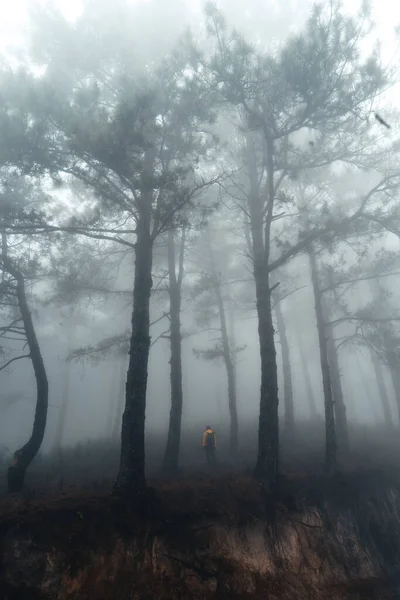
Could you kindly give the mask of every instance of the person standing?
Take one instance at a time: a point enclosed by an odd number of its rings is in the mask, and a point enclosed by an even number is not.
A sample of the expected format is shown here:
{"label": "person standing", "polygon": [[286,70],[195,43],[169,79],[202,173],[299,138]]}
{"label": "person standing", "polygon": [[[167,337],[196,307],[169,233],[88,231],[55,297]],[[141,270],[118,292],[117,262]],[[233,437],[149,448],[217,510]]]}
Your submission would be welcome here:
{"label": "person standing", "polygon": [[206,458],[208,466],[216,466],[216,435],[210,426],[207,426],[203,434],[202,445],[204,449],[206,454]]}

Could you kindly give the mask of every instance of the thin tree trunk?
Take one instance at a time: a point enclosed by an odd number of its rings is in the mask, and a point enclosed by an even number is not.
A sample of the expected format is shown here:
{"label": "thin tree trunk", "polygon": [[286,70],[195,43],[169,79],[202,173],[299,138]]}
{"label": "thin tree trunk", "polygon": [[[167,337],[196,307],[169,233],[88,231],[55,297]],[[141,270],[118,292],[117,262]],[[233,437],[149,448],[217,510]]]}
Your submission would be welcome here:
{"label": "thin tree trunk", "polygon": [[[62,446],[65,433],[65,428],[68,410],[70,391],[71,367],[71,363],[66,356],[64,364],[64,375],[63,382],[61,403],[56,432],[55,446],[56,450],[60,450]],[[73,333],[74,329],[71,326],[68,330],[67,337],[68,352],[70,353],[74,337]]]}
{"label": "thin tree trunk", "polygon": [[371,350],[370,354],[378,389],[383,411],[384,421],[388,429],[393,429],[393,418],[386,386],[383,373],[383,368],[375,352]]}
{"label": "thin tree trunk", "polygon": [[230,450],[234,459],[237,457],[238,445],[238,426],[236,386],[234,361],[229,341],[226,319],[225,307],[222,295],[221,282],[217,271],[209,230],[208,232],[208,243],[212,278],[214,291],[217,305],[220,324],[223,355],[224,363],[226,368],[228,388],[228,401],[230,417]]}
{"label": "thin tree trunk", "polygon": [[298,345],[298,350],[300,357],[302,367],[302,371],[304,378],[309,404],[310,416],[311,420],[315,421],[319,418],[313,387],[311,381],[306,354],[303,343],[302,337],[300,333],[296,327],[296,334]]}
{"label": "thin tree trunk", "polygon": [[120,356],[120,367],[118,377],[118,389],[117,393],[116,406],[112,430],[112,439],[115,440],[119,437],[120,434],[121,422],[124,409],[125,400],[126,378],[126,360],[125,356]]}
{"label": "thin tree trunk", "polygon": [[399,365],[395,354],[393,351],[389,350],[387,354],[388,365],[393,387],[395,395],[396,405],[397,405],[399,422],[400,424],[400,382]]}
{"label": "thin tree trunk", "polygon": [[20,492],[23,488],[26,471],[40,449],[44,436],[46,426],[48,409],[48,381],[43,359],[41,353],[28,303],[26,297],[24,278],[22,274],[7,257],[3,255],[3,263],[5,268],[16,281],[16,293],[19,307],[24,327],[27,342],[36,380],[37,398],[33,427],[31,437],[25,445],[14,453],[13,463],[8,469],[8,488],[11,493]]}
{"label": "thin tree trunk", "polygon": [[177,473],[179,466],[179,460],[183,403],[182,374],[181,329],[180,315],[181,309],[181,289],[183,273],[183,268],[185,241],[185,230],[182,231],[182,237],[179,260],[178,275],[176,273],[175,242],[175,236],[174,231],[168,231],[168,260],[169,282],[170,314],[170,349],[171,353],[170,364],[171,404],[168,435],[163,464],[163,468],[172,473]]}
{"label": "thin tree trunk", "polygon": [[[383,374],[383,368],[375,352],[371,349],[371,358],[377,383],[381,400],[385,423],[389,428],[393,428],[393,417],[388,396]],[[380,290],[379,280],[377,279],[367,281],[369,286],[372,297],[376,297],[379,296]],[[393,385],[395,387],[392,374],[390,372]]]}
{"label": "thin tree trunk", "polygon": [[132,330],[129,355],[129,363],[127,376],[125,409],[122,420],[120,465],[114,488],[114,493],[125,494],[141,494],[146,490],[145,469],[145,417],[149,351],[150,351],[150,300],[152,285],[152,257],[153,245],[150,233],[149,223],[139,221],[135,251],[135,271],[133,297]]}
{"label": "thin tree trunk", "polygon": [[285,410],[284,417],[285,432],[289,439],[293,438],[295,431],[294,404],[293,397],[293,391],[292,376],[290,360],[290,352],[285,323],[282,311],[279,297],[276,294],[274,305],[281,346],[282,359],[283,377],[284,405]]}
{"label": "thin tree trunk", "polygon": [[64,375],[63,382],[61,403],[57,425],[55,443],[56,450],[60,450],[63,444],[63,440],[65,431],[65,427],[69,401],[70,379],[70,375],[71,363],[65,358],[64,367]]}
{"label": "thin tree trunk", "polygon": [[278,384],[276,354],[272,313],[271,295],[268,270],[270,243],[270,231],[273,215],[274,194],[273,146],[272,142],[267,140],[267,167],[268,189],[267,214],[264,215],[263,204],[260,199],[256,158],[252,137],[249,133],[246,137],[247,147],[247,158],[250,186],[248,203],[249,207],[252,243],[252,252],[255,284],[256,290],[256,303],[258,319],[258,330],[260,345],[261,372],[260,407],[259,420],[258,453],[255,471],[256,476],[266,482],[271,489],[276,488],[278,484],[279,470],[279,445]]}
{"label": "thin tree trunk", "polygon": [[379,422],[379,419],[375,399],[376,401],[375,395],[371,394],[371,389],[367,382],[367,378],[366,378],[364,369],[358,353],[356,353],[356,360],[361,377],[361,380],[364,388],[365,396],[368,400],[371,410],[373,416],[376,422]]}
{"label": "thin tree trunk", "polygon": [[239,422],[237,410],[237,372],[236,353],[235,318],[235,313],[233,309],[229,311],[229,340],[230,354],[232,358],[233,367],[232,382],[232,401],[229,395],[229,384],[228,387],[228,391],[229,407],[231,419],[230,442],[231,450],[236,459],[239,451]]}
{"label": "thin tree trunk", "polygon": [[323,313],[322,299],[319,287],[317,265],[314,249],[310,244],[309,251],[309,259],[315,306],[319,344],[325,408],[325,428],[326,432],[325,449],[325,459],[324,470],[327,475],[331,475],[336,471],[337,459],[337,448],[333,397],[331,385],[326,337],[325,324]]}
{"label": "thin tree trunk", "polygon": [[327,348],[330,371],[331,383],[334,402],[335,418],[338,447],[338,452],[342,461],[348,457],[350,449],[348,428],[346,406],[344,400],[338,356],[333,333],[332,327],[326,327],[327,339]]}
{"label": "thin tree trunk", "polygon": [[112,438],[113,432],[113,421],[117,404],[118,402],[117,390],[119,386],[118,375],[119,368],[117,364],[113,363],[112,371],[111,376],[109,382],[109,392],[108,396],[109,400],[108,409],[108,413],[106,423],[106,437]]}

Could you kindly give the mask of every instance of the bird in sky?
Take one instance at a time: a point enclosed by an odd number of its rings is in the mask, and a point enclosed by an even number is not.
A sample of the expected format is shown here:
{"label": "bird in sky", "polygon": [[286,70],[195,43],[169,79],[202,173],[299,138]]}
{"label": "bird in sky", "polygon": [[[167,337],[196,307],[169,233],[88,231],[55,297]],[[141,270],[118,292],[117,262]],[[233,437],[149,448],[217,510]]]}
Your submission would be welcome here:
{"label": "bird in sky", "polygon": [[376,120],[382,125],[389,129],[392,127],[377,113],[374,114]]}

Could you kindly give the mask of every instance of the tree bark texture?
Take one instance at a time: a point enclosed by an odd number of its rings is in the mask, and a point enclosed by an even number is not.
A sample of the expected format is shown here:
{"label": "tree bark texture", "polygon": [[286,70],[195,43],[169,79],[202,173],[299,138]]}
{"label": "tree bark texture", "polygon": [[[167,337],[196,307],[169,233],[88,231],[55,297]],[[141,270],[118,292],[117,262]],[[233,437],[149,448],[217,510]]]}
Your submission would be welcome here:
{"label": "tree bark texture", "polygon": [[150,351],[150,300],[152,285],[152,255],[153,247],[148,228],[145,223],[138,222],[138,226],[136,246],[134,286],[133,295],[132,330],[129,354],[129,363],[127,376],[125,408],[122,420],[120,466],[114,488],[115,492],[121,494],[140,494],[144,492],[146,487],[145,472],[145,417],[149,351]]}
{"label": "tree bark texture", "polygon": [[113,491],[119,495],[132,496],[140,496],[146,492],[145,461],[145,421],[149,355],[150,351],[150,301],[152,286],[153,247],[154,238],[151,232],[152,222],[153,190],[153,174],[156,151],[153,134],[150,134],[150,147],[145,153],[143,168],[140,177],[140,197],[137,202],[135,257],[135,270],[133,288],[132,330],[130,342],[129,359],[126,387],[125,409],[122,417],[120,463],[119,469]]}

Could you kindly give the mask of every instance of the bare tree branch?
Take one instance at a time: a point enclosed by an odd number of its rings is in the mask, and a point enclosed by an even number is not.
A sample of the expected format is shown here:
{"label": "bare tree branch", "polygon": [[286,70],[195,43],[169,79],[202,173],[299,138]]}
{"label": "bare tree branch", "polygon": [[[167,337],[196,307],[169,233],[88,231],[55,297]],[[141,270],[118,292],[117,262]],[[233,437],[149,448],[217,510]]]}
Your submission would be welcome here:
{"label": "bare tree branch", "polygon": [[31,358],[31,355],[29,354],[25,354],[27,355],[21,355],[13,358],[6,362],[4,365],[0,366],[0,371],[4,370],[5,369],[12,363],[18,360],[27,358]]}

